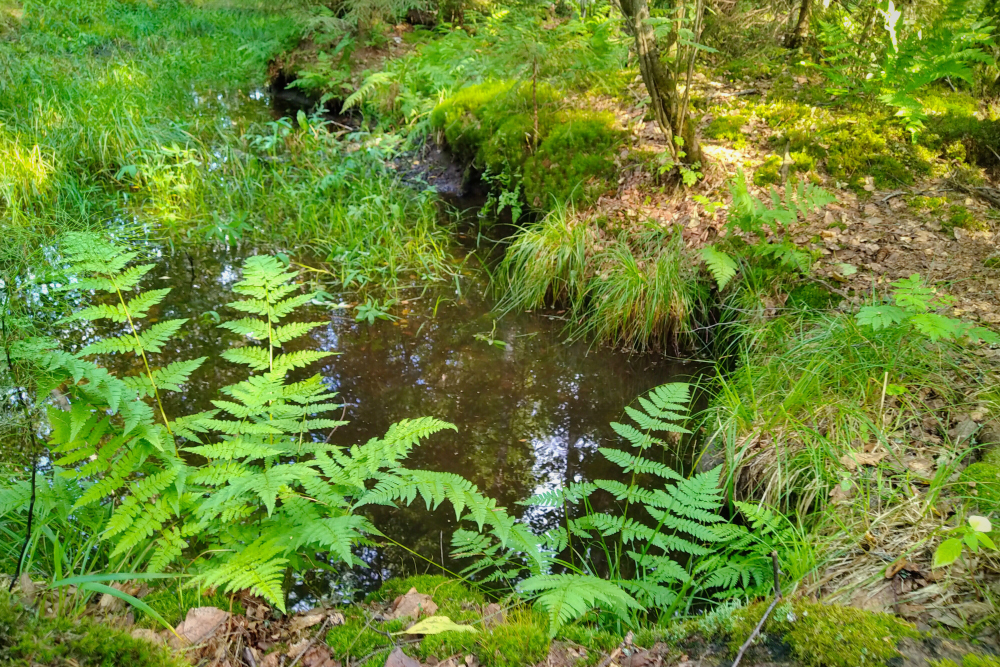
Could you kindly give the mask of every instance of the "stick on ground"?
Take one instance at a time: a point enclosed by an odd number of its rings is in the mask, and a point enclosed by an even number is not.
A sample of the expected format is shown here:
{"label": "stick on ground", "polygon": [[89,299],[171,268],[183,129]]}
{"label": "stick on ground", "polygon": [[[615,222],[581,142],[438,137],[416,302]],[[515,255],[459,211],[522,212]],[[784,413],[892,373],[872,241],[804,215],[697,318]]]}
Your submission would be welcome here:
{"label": "stick on ground", "polygon": [[774,599],[749,637],[741,647],[732,666],[737,667],[746,651],[760,632],[769,616],[778,603],[782,598],[779,576],[780,572],[777,553],[776,551],[772,551],[771,555],[774,573]]}

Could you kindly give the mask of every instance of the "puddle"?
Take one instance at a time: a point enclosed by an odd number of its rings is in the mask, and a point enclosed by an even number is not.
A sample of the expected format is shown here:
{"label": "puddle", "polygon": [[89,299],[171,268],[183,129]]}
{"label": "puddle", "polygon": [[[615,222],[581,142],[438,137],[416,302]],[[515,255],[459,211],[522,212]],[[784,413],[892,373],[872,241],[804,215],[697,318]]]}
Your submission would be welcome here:
{"label": "puddle", "polygon": [[[436,434],[415,450],[407,462],[410,467],[451,472],[464,476],[518,516],[524,512],[516,503],[538,492],[570,482],[615,476],[618,471],[599,454],[598,447],[621,444],[608,423],[623,418],[623,407],[645,391],[666,382],[690,378],[699,367],[653,356],[631,356],[578,343],[564,344],[563,321],[552,315],[526,313],[498,318],[479,278],[470,276],[453,285],[413,296],[393,309],[398,321],[354,322],[352,310],[313,309],[302,317],[330,322],[312,333],[309,345],[338,353],[308,370],[319,373],[345,404],[344,417],[350,423],[334,431],[329,440],[347,446],[383,435],[392,422],[429,415],[453,423],[458,430]],[[237,252],[179,252],[164,255],[150,275],[151,284],[173,287],[157,314],[158,318],[191,317],[172,349],[156,358],[157,365],[204,355],[210,356],[183,393],[164,397],[168,414],[178,415],[209,408],[218,388],[245,378],[245,370],[218,358],[238,338],[215,324],[213,310],[226,319],[237,315],[221,304],[232,300],[231,285],[239,279],[242,257]],[[316,571],[297,584],[293,598],[314,600],[334,593],[345,595],[377,587],[383,576],[436,570],[429,563],[399,548],[369,548],[359,553],[371,569],[334,573]],[[381,531],[428,559],[458,568],[447,556],[455,515],[449,506],[431,513],[421,503],[396,510],[379,508],[372,515]],[[534,511],[524,519],[539,531],[562,516]],[[682,456],[665,461],[681,465]]]}

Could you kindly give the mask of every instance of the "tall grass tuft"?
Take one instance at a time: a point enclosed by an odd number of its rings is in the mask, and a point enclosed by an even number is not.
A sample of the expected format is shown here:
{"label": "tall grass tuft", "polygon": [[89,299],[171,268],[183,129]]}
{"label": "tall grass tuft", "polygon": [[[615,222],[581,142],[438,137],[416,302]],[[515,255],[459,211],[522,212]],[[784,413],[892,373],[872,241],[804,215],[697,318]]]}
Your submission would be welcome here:
{"label": "tall grass tuft", "polygon": [[596,236],[587,221],[576,216],[572,206],[558,205],[538,223],[521,228],[506,252],[499,270],[506,288],[502,303],[506,308],[529,310],[555,303],[579,303],[585,296],[588,276],[588,261],[593,252]]}
{"label": "tall grass tuft", "polygon": [[682,237],[676,233],[651,252],[638,252],[621,236],[594,259],[599,270],[588,283],[586,296],[589,303],[589,316],[584,320],[581,330],[598,338],[628,348],[679,346],[681,338],[687,337],[695,325],[695,316],[704,297],[702,284],[698,280],[685,251]]}

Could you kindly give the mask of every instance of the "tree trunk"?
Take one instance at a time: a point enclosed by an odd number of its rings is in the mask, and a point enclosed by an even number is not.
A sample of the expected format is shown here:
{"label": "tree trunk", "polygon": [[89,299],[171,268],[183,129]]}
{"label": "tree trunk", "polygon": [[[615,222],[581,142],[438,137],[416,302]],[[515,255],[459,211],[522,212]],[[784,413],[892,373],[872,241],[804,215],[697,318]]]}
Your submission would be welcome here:
{"label": "tree trunk", "polygon": [[809,17],[813,0],[801,0],[800,10],[797,22],[792,32],[788,37],[786,41],[786,46],[791,49],[796,49],[802,47],[809,32]]}
{"label": "tree trunk", "polygon": [[681,101],[677,92],[677,82],[672,73],[660,59],[660,54],[653,28],[647,23],[650,17],[647,0],[620,0],[620,7],[624,16],[627,31],[634,37],[642,79],[650,96],[656,120],[662,131],[667,135],[672,151],[676,152],[675,136],[683,137],[683,149],[689,162],[701,161],[701,152],[694,126],[681,113]]}

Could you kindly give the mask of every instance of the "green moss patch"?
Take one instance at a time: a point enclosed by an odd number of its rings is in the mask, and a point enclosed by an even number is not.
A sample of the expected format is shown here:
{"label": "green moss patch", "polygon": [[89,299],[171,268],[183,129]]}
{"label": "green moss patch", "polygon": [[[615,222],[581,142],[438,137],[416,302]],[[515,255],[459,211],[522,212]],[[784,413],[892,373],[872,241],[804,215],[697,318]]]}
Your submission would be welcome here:
{"label": "green moss patch", "polygon": [[961,665],[949,659],[945,659],[938,661],[929,661],[930,667],[1000,667],[1000,657],[970,654],[963,656]]}
{"label": "green moss patch", "polygon": [[163,648],[145,640],[133,638],[130,634],[86,619],[76,621],[64,617],[53,619],[41,618],[17,605],[5,593],[0,595],[0,663],[13,667],[34,667],[38,665],[78,665],[82,667],[118,667],[124,665],[131,667],[188,667],[187,663],[174,658]]}
{"label": "green moss patch", "polygon": [[970,487],[969,491],[975,491],[975,494],[981,505],[985,505],[984,509],[1000,509],[1000,466],[983,461],[972,464],[961,472],[960,481]]}
{"label": "green moss patch", "polygon": [[[909,624],[889,614],[869,612],[854,608],[797,601],[779,605],[769,618],[763,631],[768,636],[779,637],[789,646],[794,656],[806,667],[857,667],[863,665],[885,665],[898,656],[897,643],[905,637],[918,637],[919,633]],[[749,636],[767,608],[767,603],[762,602],[733,612],[730,648],[735,652]]]}
{"label": "green moss patch", "polygon": [[[450,149],[457,155],[491,174],[508,174],[523,185],[528,204],[548,209],[553,199],[588,204],[613,186],[616,169],[614,157],[626,139],[626,132],[617,126],[613,114],[578,110],[560,110],[561,95],[550,86],[540,84],[534,94],[529,83],[489,82],[462,89],[436,107],[431,116],[431,126],[442,134]],[[535,98],[538,106],[536,137]]]}
{"label": "green moss patch", "polygon": [[747,117],[743,115],[726,115],[716,117],[704,130],[703,135],[709,139],[726,140],[734,143],[736,148],[740,148],[746,145],[746,138],[741,128],[747,123]]}
{"label": "green moss patch", "polygon": [[783,162],[782,157],[775,155],[770,155],[765,160],[755,171],[753,177],[754,185],[763,186],[780,183],[780,170]]}
{"label": "green moss patch", "polygon": [[535,207],[543,208],[549,203],[544,200],[553,197],[560,201],[590,202],[609,190],[617,170],[612,156],[624,142],[625,132],[616,128],[613,114],[581,111],[559,113],[556,125],[540,144],[537,153],[527,160],[524,170],[526,199]]}

